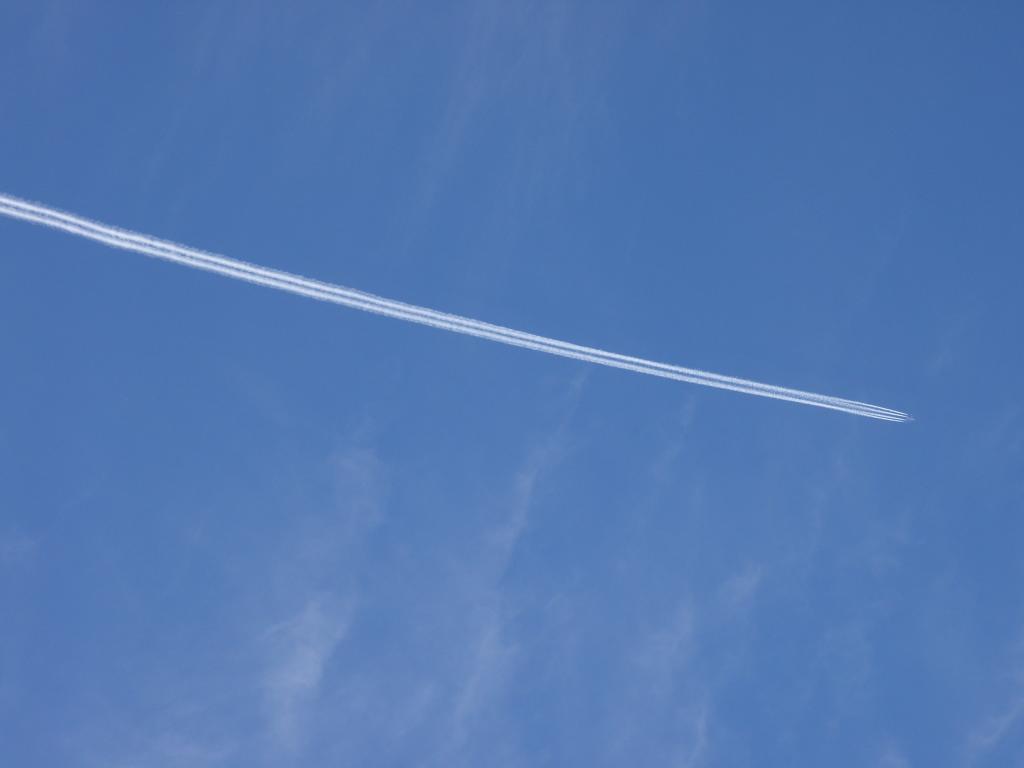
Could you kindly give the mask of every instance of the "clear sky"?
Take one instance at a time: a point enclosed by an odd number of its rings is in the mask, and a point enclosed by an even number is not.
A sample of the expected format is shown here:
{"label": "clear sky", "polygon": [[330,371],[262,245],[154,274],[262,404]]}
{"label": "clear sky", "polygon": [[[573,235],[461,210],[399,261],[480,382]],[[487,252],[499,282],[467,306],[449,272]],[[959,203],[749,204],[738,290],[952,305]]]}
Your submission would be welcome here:
{"label": "clear sky", "polygon": [[1024,763],[1024,362],[1022,5],[1009,2],[606,2],[96,3],[9,0],[0,6],[0,190],[161,237],[396,298],[606,349],[901,408],[917,421],[893,424],[634,375],[443,333],[203,274],[3,218],[0,224],[0,762],[6,766],[1004,766]]}

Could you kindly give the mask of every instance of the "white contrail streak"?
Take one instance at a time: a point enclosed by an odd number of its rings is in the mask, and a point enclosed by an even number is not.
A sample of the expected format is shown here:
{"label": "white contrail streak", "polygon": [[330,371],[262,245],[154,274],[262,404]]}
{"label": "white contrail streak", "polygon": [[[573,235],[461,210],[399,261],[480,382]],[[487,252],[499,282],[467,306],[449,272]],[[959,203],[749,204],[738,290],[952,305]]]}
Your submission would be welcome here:
{"label": "white contrail streak", "polygon": [[0,214],[81,236],[104,244],[312,298],[429,326],[561,356],[680,381],[825,408],[887,421],[906,421],[910,417],[903,412],[852,400],[786,388],[618,354],[535,335],[451,314],[428,309],[206,252],[100,223],[0,193]]}

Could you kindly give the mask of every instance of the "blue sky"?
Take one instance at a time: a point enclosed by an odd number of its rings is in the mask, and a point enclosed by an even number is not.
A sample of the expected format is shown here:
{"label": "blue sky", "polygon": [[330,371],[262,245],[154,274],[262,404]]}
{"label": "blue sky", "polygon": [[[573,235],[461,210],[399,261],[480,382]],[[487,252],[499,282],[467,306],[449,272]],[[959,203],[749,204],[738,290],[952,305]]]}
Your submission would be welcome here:
{"label": "blue sky", "polygon": [[118,4],[6,2],[0,10],[0,189],[110,223],[407,301],[603,348],[907,410],[917,421],[896,425],[593,367],[354,312],[176,267],[3,218],[0,232],[0,763],[45,766],[620,766],[1002,766],[1024,762],[1024,435],[1021,280],[1023,13],[1016,3],[651,3],[238,3]]}

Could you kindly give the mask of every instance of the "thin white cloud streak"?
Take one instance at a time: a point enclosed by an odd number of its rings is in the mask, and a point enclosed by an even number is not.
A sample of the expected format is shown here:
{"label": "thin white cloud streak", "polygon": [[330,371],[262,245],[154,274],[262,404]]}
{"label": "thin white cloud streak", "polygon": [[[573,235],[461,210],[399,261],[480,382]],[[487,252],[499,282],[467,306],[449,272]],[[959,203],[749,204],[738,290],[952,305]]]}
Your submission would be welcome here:
{"label": "thin white cloud streak", "polygon": [[887,421],[907,421],[910,417],[903,412],[852,400],[766,384],[643,359],[561,341],[393,300],[356,290],[237,260],[110,226],[0,193],[0,214],[70,233],[115,247],[315,299],[454,332],[588,362],[664,378],[834,410]]}
{"label": "thin white cloud streak", "polygon": [[293,749],[299,747],[306,723],[305,708],[320,689],[329,660],[348,632],[353,608],[350,604],[336,605],[326,599],[317,597],[307,602],[301,614],[293,619],[271,628],[267,638],[274,644],[276,658],[264,681],[269,709],[269,722],[278,746]]}

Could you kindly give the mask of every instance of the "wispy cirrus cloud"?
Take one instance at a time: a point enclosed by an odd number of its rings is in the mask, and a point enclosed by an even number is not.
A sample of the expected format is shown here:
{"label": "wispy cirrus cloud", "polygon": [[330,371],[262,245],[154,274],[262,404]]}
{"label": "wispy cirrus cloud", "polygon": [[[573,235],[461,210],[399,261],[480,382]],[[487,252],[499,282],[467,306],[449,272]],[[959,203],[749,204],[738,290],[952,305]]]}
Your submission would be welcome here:
{"label": "wispy cirrus cloud", "polygon": [[742,610],[748,607],[754,598],[761,584],[762,578],[762,569],[759,565],[749,564],[729,578],[720,588],[719,593],[726,609],[733,612]]}
{"label": "wispy cirrus cloud", "polygon": [[1021,633],[1016,643],[1010,650],[1001,676],[1003,683],[1001,687],[1002,700],[1000,704],[992,707],[988,714],[979,719],[971,728],[967,737],[966,751],[968,764],[972,765],[982,761],[1001,746],[1007,740],[1024,728],[1024,632]]}
{"label": "wispy cirrus cloud", "polygon": [[636,636],[631,654],[627,655],[625,694],[613,716],[612,754],[618,762],[646,752],[645,742],[655,733],[673,734],[662,746],[670,755],[668,763],[683,768],[696,768],[704,763],[709,747],[711,701],[706,678],[696,670],[700,649],[698,610],[689,598],[682,598],[663,615],[660,621]]}
{"label": "wispy cirrus cloud", "polygon": [[353,606],[351,602],[339,602],[336,597],[327,594],[310,597],[297,615],[269,629],[264,639],[270,650],[269,663],[264,676],[263,685],[268,721],[275,743],[286,750],[296,749],[300,744],[304,733],[307,708],[315,704],[329,659],[345,636],[352,618]]}
{"label": "wispy cirrus cloud", "polygon": [[388,487],[385,465],[374,450],[361,445],[349,445],[333,453],[325,464],[329,480],[327,495],[316,508],[297,514],[294,529],[282,544],[275,576],[276,614],[284,617],[271,621],[259,640],[259,652],[264,660],[260,678],[265,720],[273,746],[286,754],[303,751],[317,718],[317,704],[323,693],[329,662],[342,644],[358,614],[359,595],[353,570],[372,530],[384,519]]}

